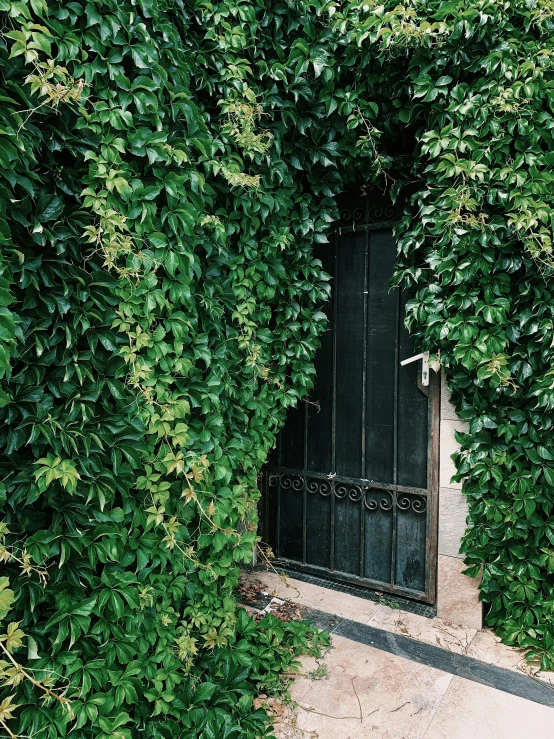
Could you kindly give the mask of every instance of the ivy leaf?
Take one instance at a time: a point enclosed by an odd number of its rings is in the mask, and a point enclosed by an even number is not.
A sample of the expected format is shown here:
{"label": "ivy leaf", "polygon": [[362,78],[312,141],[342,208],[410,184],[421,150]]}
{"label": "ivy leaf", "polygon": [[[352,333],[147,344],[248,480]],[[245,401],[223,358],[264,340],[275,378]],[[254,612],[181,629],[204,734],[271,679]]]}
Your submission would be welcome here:
{"label": "ivy leaf", "polygon": [[35,220],[40,223],[45,223],[57,219],[63,211],[64,205],[63,199],[56,195],[44,195],[39,198],[34,216]]}
{"label": "ivy leaf", "polygon": [[195,692],[194,697],[194,702],[197,703],[209,701],[212,697],[217,689],[217,685],[209,682],[205,682],[200,684]]}
{"label": "ivy leaf", "polygon": [[313,65],[314,71],[315,78],[319,77],[323,70],[326,66],[328,60],[326,56],[322,55],[313,56],[311,60]]}
{"label": "ivy leaf", "polygon": [[549,467],[543,467],[543,474],[546,480],[547,484],[554,487],[554,469]]}
{"label": "ivy leaf", "polygon": [[19,628],[19,622],[12,622],[7,625],[7,630],[5,634],[0,634],[0,641],[3,642],[6,648],[10,653],[22,646],[22,641],[26,634]]}
{"label": "ivy leaf", "polygon": [[0,577],[0,620],[4,619],[10,610],[14,599],[14,593],[9,587],[9,581],[7,577]]}

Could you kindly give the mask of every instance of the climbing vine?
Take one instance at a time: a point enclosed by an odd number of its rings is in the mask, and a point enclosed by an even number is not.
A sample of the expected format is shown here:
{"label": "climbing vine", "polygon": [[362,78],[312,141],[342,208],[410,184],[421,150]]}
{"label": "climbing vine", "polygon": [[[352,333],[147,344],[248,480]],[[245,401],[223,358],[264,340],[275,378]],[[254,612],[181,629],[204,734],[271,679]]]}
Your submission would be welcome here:
{"label": "climbing vine", "polygon": [[356,180],[388,191],[406,203],[397,231],[399,255],[395,284],[412,288],[406,319],[424,347],[440,359],[459,414],[470,423],[456,464],[471,510],[463,549],[472,575],[480,574],[489,621],[507,642],[524,647],[546,667],[553,667],[554,547],[554,447],[552,443],[554,299],[550,288],[552,260],[553,3],[549,0],[422,0],[406,3],[240,2],[1,0],[0,63],[3,79],[0,143],[0,423],[4,561],[11,595],[2,614],[26,636],[27,658],[15,643],[18,664],[50,690],[55,682],[70,708],[26,679],[3,686],[0,717],[14,735],[129,738],[270,736],[265,711],[253,708],[257,691],[275,688],[300,651],[318,648],[319,634],[303,624],[282,624],[269,616],[257,625],[236,604],[237,565],[250,558],[256,539],[257,476],[288,409],[307,395],[313,383],[313,356],[326,321],[321,309],[330,288],[314,250],[337,216],[336,198],[347,183]]}

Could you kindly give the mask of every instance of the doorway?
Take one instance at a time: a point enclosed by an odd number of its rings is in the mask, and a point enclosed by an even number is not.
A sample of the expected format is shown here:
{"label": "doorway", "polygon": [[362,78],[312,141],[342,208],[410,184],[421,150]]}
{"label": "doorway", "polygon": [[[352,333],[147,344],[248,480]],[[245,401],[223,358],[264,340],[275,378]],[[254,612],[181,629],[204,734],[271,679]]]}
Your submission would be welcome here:
{"label": "doorway", "polygon": [[430,603],[436,600],[438,477],[439,387],[438,376],[431,371],[428,386],[421,381],[421,360],[401,367],[401,362],[417,352],[404,324],[407,293],[389,287],[397,251],[392,229],[396,218],[393,206],[362,189],[344,196],[340,219],[328,244],[317,244],[315,253],[332,279],[332,299],[325,308],[329,321],[316,357],[316,383],[309,400],[292,409],[262,476],[262,535],[280,561],[289,568]]}

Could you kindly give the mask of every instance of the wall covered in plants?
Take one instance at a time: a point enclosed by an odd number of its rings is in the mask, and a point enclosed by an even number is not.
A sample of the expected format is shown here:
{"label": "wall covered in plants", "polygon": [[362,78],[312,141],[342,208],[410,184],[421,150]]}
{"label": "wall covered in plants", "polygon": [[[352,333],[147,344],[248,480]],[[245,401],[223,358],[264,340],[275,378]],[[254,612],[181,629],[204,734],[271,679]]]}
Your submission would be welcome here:
{"label": "wall covered in plants", "polygon": [[553,0],[424,0],[406,3],[263,2],[0,0],[2,84],[0,146],[1,249],[0,310],[2,557],[9,580],[0,582],[0,617],[8,611],[0,724],[15,734],[129,739],[133,737],[255,737],[268,735],[264,711],[252,709],[255,692],[277,685],[278,675],[301,650],[317,648],[317,633],[302,625],[283,625],[270,618],[256,626],[234,603],[238,563],[249,558],[254,543],[257,476],[288,408],[309,390],[329,284],[312,252],[337,216],[335,198],[353,178],[409,195],[398,230],[400,252],[396,282],[416,288],[406,319],[446,371],[458,412],[471,423],[456,463],[471,509],[464,549],[472,573],[482,572],[482,597],[490,606],[488,619],[506,641],[528,647],[545,667],[553,666],[554,479],[551,270],[552,266]]}

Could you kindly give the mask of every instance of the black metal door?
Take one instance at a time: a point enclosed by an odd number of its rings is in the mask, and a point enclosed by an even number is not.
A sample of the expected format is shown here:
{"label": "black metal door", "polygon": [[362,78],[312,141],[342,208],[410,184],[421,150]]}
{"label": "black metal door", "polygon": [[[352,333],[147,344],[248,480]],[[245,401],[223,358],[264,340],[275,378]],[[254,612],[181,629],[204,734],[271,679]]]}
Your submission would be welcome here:
{"label": "black metal door", "polygon": [[433,603],[435,599],[437,486],[438,480],[438,381],[432,372],[428,388],[421,386],[419,361],[401,368],[400,362],[416,352],[403,321],[406,295],[389,287],[397,252],[391,222],[371,222],[371,209],[365,204],[356,211],[343,212],[332,242],[318,247],[318,256],[332,279],[332,300],[328,307],[329,324],[316,359],[317,381],[310,400],[290,412],[275,451],[265,469],[263,483],[263,534],[279,560],[293,568]]}

